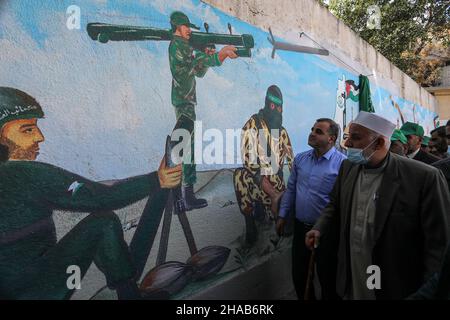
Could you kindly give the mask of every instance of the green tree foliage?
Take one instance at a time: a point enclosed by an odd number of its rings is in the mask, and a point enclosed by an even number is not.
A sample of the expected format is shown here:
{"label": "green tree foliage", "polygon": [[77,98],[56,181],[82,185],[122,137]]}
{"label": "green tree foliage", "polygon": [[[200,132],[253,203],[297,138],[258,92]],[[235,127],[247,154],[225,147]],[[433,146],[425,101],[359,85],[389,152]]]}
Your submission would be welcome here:
{"label": "green tree foliage", "polygon": [[[440,67],[450,60],[448,53],[450,42],[450,0],[331,0],[327,1],[319,0],[323,5],[327,6],[332,13],[343,21],[388,59],[416,81],[424,86],[431,86],[437,84]],[[376,5],[380,8],[381,18],[380,29],[370,29],[367,25],[369,15],[368,8],[372,5]]]}

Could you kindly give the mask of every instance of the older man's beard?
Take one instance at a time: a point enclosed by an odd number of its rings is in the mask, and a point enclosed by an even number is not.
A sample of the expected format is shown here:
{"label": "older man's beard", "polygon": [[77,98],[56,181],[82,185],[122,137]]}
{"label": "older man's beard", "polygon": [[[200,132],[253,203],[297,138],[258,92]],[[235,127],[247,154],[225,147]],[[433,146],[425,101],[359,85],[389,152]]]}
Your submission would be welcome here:
{"label": "older man's beard", "polygon": [[8,160],[35,160],[37,156],[37,154],[38,144],[35,144],[30,147],[26,149],[22,148],[9,139],[2,137],[0,139],[0,144],[1,144],[7,147],[8,151]]}

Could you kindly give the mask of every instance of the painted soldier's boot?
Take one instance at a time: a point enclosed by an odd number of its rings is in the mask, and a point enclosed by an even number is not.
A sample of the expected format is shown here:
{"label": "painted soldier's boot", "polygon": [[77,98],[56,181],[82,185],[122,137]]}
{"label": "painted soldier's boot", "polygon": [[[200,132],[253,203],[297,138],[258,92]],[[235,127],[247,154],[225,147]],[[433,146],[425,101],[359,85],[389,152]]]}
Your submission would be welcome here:
{"label": "painted soldier's boot", "polygon": [[207,206],[208,204],[206,200],[207,199],[204,199],[196,198],[193,189],[193,185],[187,185],[183,187],[183,196],[185,203],[186,211],[190,211],[190,210],[202,208]]}

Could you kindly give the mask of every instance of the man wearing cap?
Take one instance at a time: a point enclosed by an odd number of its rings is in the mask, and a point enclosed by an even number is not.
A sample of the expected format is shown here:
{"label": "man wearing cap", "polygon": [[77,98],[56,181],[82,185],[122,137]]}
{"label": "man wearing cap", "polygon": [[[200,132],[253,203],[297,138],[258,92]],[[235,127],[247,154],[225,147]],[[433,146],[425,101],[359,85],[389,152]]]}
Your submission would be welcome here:
{"label": "man wearing cap", "polygon": [[396,126],[383,118],[374,114],[361,111],[351,125],[348,139],[346,143],[348,160],[344,161],[330,197],[330,202],[322,212],[318,221],[306,237],[305,242],[310,249],[320,245],[320,237],[336,227],[340,230],[338,241],[337,291],[340,296],[346,299],[402,299],[415,292],[433,273],[438,271],[449,237],[448,226],[450,199],[445,180],[441,172],[435,168],[389,152],[390,138]]}
{"label": "man wearing cap", "polygon": [[405,157],[408,149],[407,139],[405,135],[403,134],[401,130],[397,129],[395,129],[391,137],[390,153],[391,152],[392,152]]}
{"label": "man wearing cap", "polygon": [[283,177],[283,168],[286,160],[290,170],[292,165],[293,153],[290,139],[286,129],[282,125],[283,98],[281,91],[276,85],[272,85],[266,90],[265,105],[258,113],[251,116],[242,129],[242,137],[241,148],[244,167],[235,170],[233,180],[236,196],[240,210],[245,219],[246,229],[246,244],[253,244],[257,238],[255,219],[264,219],[268,217],[276,218],[279,200],[285,188]]}
{"label": "man wearing cap", "polygon": [[[164,160],[157,172],[125,179],[109,186],[95,182],[50,164],[34,161],[39,153],[39,144],[44,141],[44,137],[37,124],[38,119],[43,118],[44,114],[38,102],[25,92],[10,87],[0,87],[0,145],[6,154],[6,160],[0,162],[0,299],[68,299],[75,290],[68,287],[68,266],[79,267],[80,276],[83,277],[93,262],[104,274],[109,287],[115,289],[120,299],[136,299],[141,297],[136,284],[137,269],[145,265],[150,249],[149,233],[153,232],[150,227],[155,215],[162,214],[168,194],[168,189],[179,185],[181,178],[181,166],[166,169]],[[147,210],[142,216],[129,248],[124,240],[121,222],[112,210],[119,209],[143,199],[150,194],[154,194]],[[69,212],[91,212],[88,216],[81,221],[61,239],[57,242],[54,222],[52,216],[54,209]]]}
{"label": "man wearing cap", "polygon": [[440,159],[434,156],[421,150],[421,146],[424,136],[424,131],[423,127],[418,124],[410,122],[406,122],[400,129],[408,139],[408,150],[407,157],[428,164],[432,164]]}
{"label": "man wearing cap", "polygon": [[[203,77],[206,73],[209,67],[221,66],[223,62],[226,58],[237,59],[236,50],[235,46],[225,46],[217,54],[214,49],[206,48],[205,52],[195,51],[189,43],[192,33],[191,28],[200,29],[191,23],[188,17],[182,12],[176,11],[171,14],[170,19],[173,34],[173,38],[170,43],[169,48],[169,59],[172,76],[172,85],[171,98],[175,111],[177,121],[174,130],[181,129],[187,130],[191,134],[190,163],[183,163],[183,195],[187,210],[190,210],[207,206],[207,201],[204,199],[197,199],[194,194],[193,190],[193,186],[196,182],[196,166],[194,162],[194,123],[196,119],[195,107],[197,103],[196,90],[196,82],[195,77]],[[173,148],[179,141],[172,141]]]}
{"label": "man wearing cap", "polygon": [[421,149],[423,152],[430,153],[430,149],[429,145],[430,137],[428,136],[424,136],[421,144]]}

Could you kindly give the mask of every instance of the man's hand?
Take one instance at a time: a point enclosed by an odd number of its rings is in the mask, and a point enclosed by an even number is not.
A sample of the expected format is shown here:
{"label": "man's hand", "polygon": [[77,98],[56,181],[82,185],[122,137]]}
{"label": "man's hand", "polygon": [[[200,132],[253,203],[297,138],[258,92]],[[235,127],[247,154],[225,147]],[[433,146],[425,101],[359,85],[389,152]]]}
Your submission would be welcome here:
{"label": "man's hand", "polygon": [[280,235],[280,237],[284,236],[284,229],[286,221],[284,218],[279,217],[277,221],[276,227],[276,231],[279,237]]}
{"label": "man's hand", "polygon": [[317,230],[310,230],[310,231],[306,233],[305,239],[305,243],[306,247],[312,250],[318,247],[320,238],[320,232]]}
{"label": "man's hand", "polygon": [[218,57],[221,63],[227,58],[229,58],[234,59],[238,57],[236,53],[237,49],[235,46],[229,45],[224,47],[219,51],[218,56]]}
{"label": "man's hand", "polygon": [[162,160],[158,169],[158,176],[161,188],[172,188],[176,187],[181,184],[182,170],[182,165],[180,164],[172,168],[168,168],[166,165],[166,159],[165,156]]}

